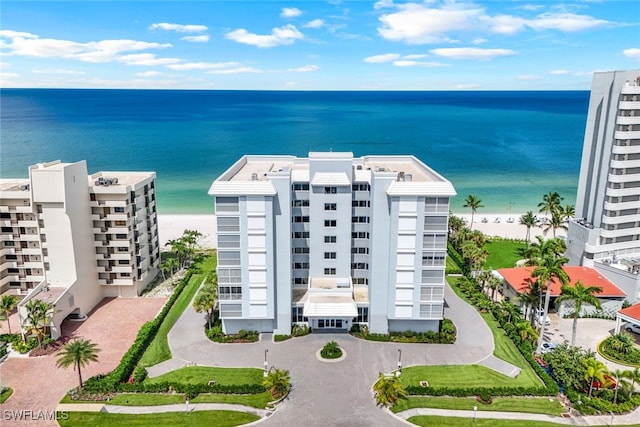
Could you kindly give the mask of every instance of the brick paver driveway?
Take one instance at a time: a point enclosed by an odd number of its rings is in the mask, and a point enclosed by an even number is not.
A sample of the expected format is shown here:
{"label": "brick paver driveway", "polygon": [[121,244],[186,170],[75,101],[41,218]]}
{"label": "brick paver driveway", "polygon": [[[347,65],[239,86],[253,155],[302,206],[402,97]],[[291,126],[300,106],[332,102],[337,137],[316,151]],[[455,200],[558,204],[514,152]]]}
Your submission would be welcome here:
{"label": "brick paver driveway", "polygon": [[[91,364],[83,370],[83,379],[101,373],[106,373],[114,369],[135,338],[140,327],[143,323],[154,318],[165,302],[166,298],[109,298],[103,300],[92,312],[84,322],[64,321],[62,328],[63,334],[72,338],[81,337],[96,342],[101,350],[98,363]],[[0,418],[0,425],[7,426],[45,425],[57,426],[56,421],[19,421],[11,420],[10,411],[33,411],[34,415],[39,411],[53,411],[67,390],[77,386],[78,378],[73,369],[59,369],[55,367],[56,356],[44,356],[35,358],[8,358],[0,367],[0,376],[2,384],[13,388],[14,392],[7,402],[1,405]]]}

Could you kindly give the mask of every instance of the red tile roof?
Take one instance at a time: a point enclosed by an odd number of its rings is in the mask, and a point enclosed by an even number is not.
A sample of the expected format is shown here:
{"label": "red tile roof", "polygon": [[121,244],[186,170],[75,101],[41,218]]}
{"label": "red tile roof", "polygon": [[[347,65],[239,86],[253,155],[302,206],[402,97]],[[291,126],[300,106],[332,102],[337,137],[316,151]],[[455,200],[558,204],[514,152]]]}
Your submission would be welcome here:
{"label": "red tile roof", "polygon": [[[569,283],[572,287],[579,279],[584,286],[597,286],[602,288],[602,292],[596,295],[600,297],[623,297],[627,295],[620,289],[594,269],[588,267],[576,266],[564,266],[563,269],[569,277]],[[536,278],[531,278],[531,273],[535,267],[521,267],[519,268],[506,268],[497,270],[511,287],[518,293],[522,293],[527,289],[529,284],[535,282]],[[561,286],[558,280],[554,279],[551,288],[551,296],[556,297],[560,295],[561,291]]]}
{"label": "red tile roof", "polygon": [[640,304],[636,304],[621,310],[617,312],[619,313],[628,316],[639,321],[640,321]]}

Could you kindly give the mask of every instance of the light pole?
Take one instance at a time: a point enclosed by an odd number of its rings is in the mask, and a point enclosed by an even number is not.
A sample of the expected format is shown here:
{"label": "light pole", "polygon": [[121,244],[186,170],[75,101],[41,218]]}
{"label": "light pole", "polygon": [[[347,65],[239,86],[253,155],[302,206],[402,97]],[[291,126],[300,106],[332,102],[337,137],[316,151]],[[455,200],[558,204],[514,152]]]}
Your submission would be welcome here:
{"label": "light pole", "polygon": [[268,376],[268,372],[267,365],[268,367],[267,357],[268,349],[265,349],[264,352],[264,371],[263,376],[266,377]]}
{"label": "light pole", "polygon": [[478,410],[477,406],[474,406],[473,409],[473,426],[477,425],[476,424],[476,420],[477,408]]}
{"label": "light pole", "polygon": [[401,362],[402,350],[400,349],[398,349],[398,371],[401,372],[402,368],[402,360]]}

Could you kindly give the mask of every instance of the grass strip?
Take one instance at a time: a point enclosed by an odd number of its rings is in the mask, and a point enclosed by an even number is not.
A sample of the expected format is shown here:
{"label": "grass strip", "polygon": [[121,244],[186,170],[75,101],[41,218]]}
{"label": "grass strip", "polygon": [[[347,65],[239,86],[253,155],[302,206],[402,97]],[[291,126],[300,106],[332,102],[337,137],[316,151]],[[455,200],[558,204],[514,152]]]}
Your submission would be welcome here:
{"label": "grass strip", "polygon": [[261,418],[253,414],[241,412],[221,410],[217,411],[174,412],[147,414],[121,414],[90,412],[58,412],[58,421],[60,426],[87,427],[97,427],[101,426],[116,427],[154,426],[191,427],[207,427],[211,426],[222,427],[229,427],[243,425],[257,420]]}
{"label": "grass strip", "polygon": [[429,408],[459,410],[472,410],[475,405],[479,411],[490,411],[513,412],[545,414],[553,416],[559,416],[566,411],[557,398],[539,397],[494,397],[491,404],[485,404],[479,403],[474,397],[451,397],[429,396],[412,396],[408,398],[400,400],[391,410],[395,413],[401,412],[408,409],[419,408]]}
{"label": "grass strip", "polygon": [[501,387],[524,387],[539,386],[539,383],[532,383],[528,378],[521,375],[515,378],[509,377],[484,366],[478,365],[436,365],[434,366],[414,366],[403,368],[400,380],[403,386],[420,386],[420,381],[428,381],[430,387],[434,388],[449,387],[454,387],[459,389],[463,389],[467,388],[471,389]]}
{"label": "grass strip", "polygon": [[515,267],[516,262],[521,258],[520,251],[526,247],[525,242],[520,242],[505,240],[494,240],[487,242],[484,246],[484,248],[489,254],[484,264],[484,269],[494,269]]}
{"label": "grass strip", "polygon": [[[534,427],[550,427],[562,425],[567,425],[558,423],[540,421],[520,420],[488,419],[479,419],[473,420],[472,418],[452,417],[428,416],[416,416],[408,418],[408,421],[419,426],[426,427],[440,427],[444,426],[451,427]],[[606,425],[594,426],[597,427],[606,427]]]}
{"label": "grass strip", "polygon": [[11,388],[6,388],[0,395],[0,404],[4,403],[5,401],[9,399],[9,398],[13,393],[13,389]]}
{"label": "grass strip", "polygon": [[226,368],[198,366],[191,366],[178,369],[153,378],[146,378],[145,383],[157,383],[168,382],[186,384],[208,384],[209,381],[214,380],[219,384],[226,385],[261,384],[263,379],[263,370],[255,368]]}

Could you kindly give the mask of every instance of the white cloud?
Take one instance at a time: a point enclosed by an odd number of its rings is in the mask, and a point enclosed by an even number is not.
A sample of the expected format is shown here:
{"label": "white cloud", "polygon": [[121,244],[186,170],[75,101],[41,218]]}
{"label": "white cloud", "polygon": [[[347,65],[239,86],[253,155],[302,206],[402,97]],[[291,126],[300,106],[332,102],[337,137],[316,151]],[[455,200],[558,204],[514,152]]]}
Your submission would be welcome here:
{"label": "white cloud", "polygon": [[148,71],[144,72],[136,73],[136,76],[143,77],[155,77],[160,75],[163,73],[156,71]]}
{"label": "white cloud", "polygon": [[286,71],[291,72],[311,72],[316,71],[320,68],[316,65],[306,65],[308,66],[304,66],[296,68],[289,69]]}
{"label": "white cloud", "polygon": [[240,67],[238,68],[223,69],[217,70],[213,70],[206,72],[209,74],[220,74],[225,75],[229,74],[252,73],[261,73],[264,71],[250,67]]}
{"label": "white cloud", "polygon": [[488,40],[484,38],[477,38],[473,40],[472,41],[471,43],[475,45],[479,45],[487,42]]}
{"label": "white cloud", "polygon": [[56,68],[58,69],[32,69],[31,72],[37,74],[51,74],[72,75],[84,75],[87,73],[86,72],[75,70]]}
{"label": "white cloud", "polygon": [[397,67],[424,67],[428,68],[445,67],[450,66],[447,64],[436,62],[415,61],[411,60],[398,60],[393,62],[393,65]]}
{"label": "white cloud", "polygon": [[550,74],[553,75],[565,75],[569,74],[569,71],[564,69],[557,69],[559,70],[554,70],[550,71]]}
{"label": "white cloud", "polygon": [[207,35],[199,35],[197,36],[187,36],[181,37],[181,41],[182,40],[190,42],[201,43],[208,42],[211,36]]}
{"label": "white cloud", "polygon": [[321,28],[325,26],[325,21],[322,19],[315,19],[313,20],[312,20],[303,25],[303,27],[308,28],[312,28],[316,29]]}
{"label": "white cloud", "polygon": [[540,77],[536,75],[520,75],[516,77],[519,80],[532,81],[541,79],[540,78]]}
{"label": "white cloud", "polygon": [[168,23],[153,23],[148,29],[154,30],[161,29],[159,30],[173,31],[183,33],[195,33],[207,31],[209,27],[202,25],[187,25]]}
{"label": "white cloud", "polygon": [[636,59],[640,59],[640,48],[628,48],[630,49],[626,49],[623,51],[623,55],[629,58]]}
{"label": "white cloud", "polygon": [[299,16],[302,14],[302,11],[296,8],[282,8],[281,11],[280,16],[284,18],[291,18]]}
{"label": "white cloud", "polygon": [[21,75],[17,73],[2,73],[0,76],[2,78],[13,78],[18,77]]}
{"label": "white cloud", "polygon": [[527,21],[527,25],[535,30],[556,30],[564,32],[572,32],[590,29],[611,24],[609,21],[597,19],[587,15],[580,15],[569,13],[545,13],[537,16],[535,19]]}
{"label": "white cloud", "polygon": [[394,6],[393,0],[380,0],[374,4],[374,9],[378,10],[376,9],[390,8]]}
{"label": "white cloud", "polygon": [[421,59],[426,57],[429,55],[423,54],[409,54],[411,55],[406,55],[401,58],[407,60]]}
{"label": "white cloud", "polygon": [[386,54],[383,54],[371,56],[364,59],[365,62],[372,63],[381,63],[390,62],[396,60],[400,58],[400,55],[395,53],[390,53]]}
{"label": "white cloud", "polygon": [[175,58],[156,58],[154,54],[146,53],[141,53],[137,54],[133,54],[123,55],[116,58],[116,60],[123,63],[127,65],[146,66],[154,66],[174,64],[180,61],[179,59]]}
{"label": "white cloud", "polygon": [[518,6],[517,9],[519,9],[527,11],[536,11],[541,9],[544,8],[544,5],[540,4],[524,4],[526,5]]}
{"label": "white cloud", "polygon": [[498,57],[515,55],[518,52],[507,49],[492,49],[472,48],[446,48],[432,49],[430,52],[436,55],[453,59],[464,59],[489,60]]}
{"label": "white cloud", "polygon": [[470,89],[477,88],[481,86],[480,84],[470,83],[468,84],[458,84],[454,87],[457,89]]}
{"label": "white cloud", "polygon": [[[60,58],[75,59],[87,62],[98,63],[111,62],[119,59],[121,53],[151,49],[160,49],[169,47],[173,45],[133,40],[105,40],[82,43],[68,40],[51,39],[41,38],[32,34],[27,38],[22,35],[29,33],[21,33],[5,30],[0,33],[3,53],[11,55],[27,56],[47,58]],[[178,61],[173,59],[165,59],[165,61]],[[6,39],[11,40],[7,44]]]}
{"label": "white cloud", "polygon": [[218,63],[198,62],[190,62],[192,63],[172,64],[166,67],[176,71],[197,70],[207,70],[237,67],[241,66],[243,64],[236,62],[222,62]]}
{"label": "white cloud", "polygon": [[384,14],[378,18],[382,24],[378,29],[379,34],[385,39],[393,41],[403,41],[409,44],[419,44],[436,43],[450,40],[446,34],[451,31],[464,30],[469,28],[473,19],[482,13],[484,9],[477,7],[470,7],[466,9],[453,4],[440,9],[428,7],[420,4],[409,3],[401,5],[397,5],[398,11],[394,13]]}
{"label": "white cloud", "polygon": [[480,21],[488,25],[491,32],[500,34],[511,35],[516,33],[525,28],[527,21],[523,18],[507,15],[500,15],[496,16],[481,16]]}
{"label": "white cloud", "polygon": [[289,24],[281,27],[273,28],[271,35],[261,35],[250,33],[244,29],[237,29],[226,34],[225,37],[230,40],[263,48],[268,48],[283,45],[291,45],[297,40],[304,38],[303,34],[293,25]]}

